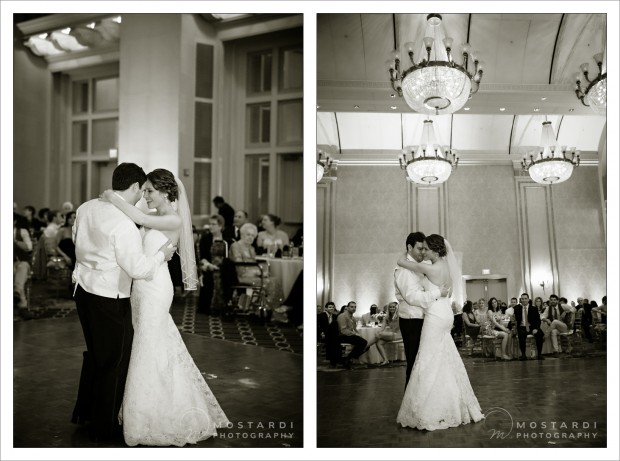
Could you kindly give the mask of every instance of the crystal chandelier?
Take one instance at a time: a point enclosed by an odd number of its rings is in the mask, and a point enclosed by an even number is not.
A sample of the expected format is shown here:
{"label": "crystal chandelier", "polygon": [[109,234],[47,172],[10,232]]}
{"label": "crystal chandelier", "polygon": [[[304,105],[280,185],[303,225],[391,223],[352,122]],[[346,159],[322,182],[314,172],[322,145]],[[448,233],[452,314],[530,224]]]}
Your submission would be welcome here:
{"label": "crystal chandelier", "polygon": [[[479,60],[476,52],[471,52],[471,45],[467,43],[462,44],[462,53],[463,59],[462,66],[453,61],[452,50],[453,39],[445,36],[441,26],[442,18],[440,14],[428,14],[427,19],[427,35],[423,40],[424,47],[422,60],[416,63],[414,59],[414,44],[410,42],[405,44],[405,49],[411,63],[411,68],[401,70],[400,54],[398,50],[393,51],[391,58],[388,62],[390,79],[392,87],[407,103],[416,112],[436,115],[453,113],[462,108],[471,95],[477,92],[483,72],[483,66]],[[468,62],[470,57],[474,66],[473,73],[468,70]]]}
{"label": "crystal chandelier", "polygon": [[323,177],[323,176],[329,172],[333,164],[332,158],[325,152],[321,150],[318,150],[318,157],[316,170],[317,176],[317,184]]}
{"label": "crystal chandelier", "polygon": [[551,122],[544,120],[540,145],[537,150],[529,154],[529,161],[526,155],[522,160],[522,165],[523,169],[529,172],[531,178],[536,182],[542,184],[555,184],[560,183],[570,178],[574,167],[579,166],[580,160],[580,152],[571,147],[568,152],[566,146],[558,146]]}
{"label": "crystal chandelier", "polygon": [[[607,80],[606,67],[604,64],[604,57],[603,53],[598,53],[592,56],[598,67],[598,76],[592,80],[589,79],[589,63],[582,63],[580,67],[581,72],[575,73],[576,84],[575,91],[576,95],[581,101],[583,105],[591,107],[596,113],[605,115],[606,111]],[[584,82],[585,90],[581,87]]]}
{"label": "crystal chandelier", "polygon": [[[435,131],[432,120],[425,120],[420,144],[416,146],[410,146],[404,150],[399,159],[400,168],[406,170],[408,178],[415,183],[425,185],[442,183],[448,179],[453,169],[457,167],[458,163],[458,157],[455,150],[451,150],[448,146],[440,146],[436,141]],[[407,151],[411,152],[411,158],[407,161]]]}

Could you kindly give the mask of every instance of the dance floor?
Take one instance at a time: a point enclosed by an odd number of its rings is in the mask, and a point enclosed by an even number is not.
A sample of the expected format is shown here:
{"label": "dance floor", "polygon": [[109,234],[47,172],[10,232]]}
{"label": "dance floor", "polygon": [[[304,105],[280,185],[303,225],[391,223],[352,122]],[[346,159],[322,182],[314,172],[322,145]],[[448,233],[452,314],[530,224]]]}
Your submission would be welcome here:
{"label": "dance floor", "polygon": [[[303,443],[303,358],[301,354],[213,338],[197,334],[181,333],[188,349],[233,426],[219,431],[218,436],[191,446],[200,448],[223,447],[301,447]],[[70,423],[79,380],[84,340],[77,315],[69,315],[65,317],[14,322],[14,447],[124,447],[122,441],[96,445],[90,441],[83,427]]]}
{"label": "dance floor", "polygon": [[450,429],[430,432],[401,427],[395,422],[404,390],[405,366],[359,368],[351,370],[334,369],[329,372],[317,371],[317,447],[347,447],[480,448],[489,447],[504,448],[559,447],[565,448],[607,447],[606,355],[604,351],[594,351],[581,357],[548,358],[543,361],[532,360],[503,362],[473,357],[463,358],[472,385],[486,418],[481,422]]}

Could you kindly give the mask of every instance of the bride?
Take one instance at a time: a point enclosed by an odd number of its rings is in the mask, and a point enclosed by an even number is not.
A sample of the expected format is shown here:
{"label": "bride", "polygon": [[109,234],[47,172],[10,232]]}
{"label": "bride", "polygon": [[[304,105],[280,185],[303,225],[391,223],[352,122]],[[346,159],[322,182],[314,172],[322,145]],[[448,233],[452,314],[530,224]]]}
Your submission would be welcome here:
{"label": "bride", "polygon": [[[477,422],[483,419],[480,406],[470,384],[467,373],[450,333],[454,319],[449,298],[439,298],[425,312],[418,354],[396,421],[403,426],[432,431],[466,424],[472,421]],[[450,245],[441,235],[431,234],[426,240],[429,249],[427,255],[432,265],[404,260],[398,260],[398,265],[427,276],[430,282],[437,286],[451,287],[455,297],[460,298],[462,294],[461,278],[460,271]],[[461,299],[454,299],[461,306]]]}
{"label": "bride", "polygon": [[[131,294],[132,318],[134,336],[128,374],[119,420],[123,425],[124,439],[128,446],[142,445],[159,446],[194,444],[217,434],[216,429],[230,423],[191,357],[169,312],[174,291],[167,265],[164,261],[151,281],[134,279]],[[149,208],[157,210],[155,214],[147,214],[125,201],[111,190],[106,190],[101,198],[112,203],[142,228],[144,253],[153,254],[168,239],[179,248],[185,290],[196,290],[197,280],[190,212],[184,185],[166,169],[156,169],[147,175],[144,197]]]}

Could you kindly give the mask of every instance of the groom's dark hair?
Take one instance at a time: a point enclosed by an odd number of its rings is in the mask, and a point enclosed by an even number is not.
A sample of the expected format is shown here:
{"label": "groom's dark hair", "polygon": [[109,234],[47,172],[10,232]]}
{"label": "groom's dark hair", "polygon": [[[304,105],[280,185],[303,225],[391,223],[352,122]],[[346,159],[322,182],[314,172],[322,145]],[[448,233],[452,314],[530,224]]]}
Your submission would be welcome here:
{"label": "groom's dark hair", "polygon": [[113,173],[112,180],[112,190],[122,191],[126,190],[133,184],[137,182],[141,188],[146,181],[147,177],[143,169],[134,163],[122,163],[116,167]]}
{"label": "groom's dark hair", "polygon": [[414,247],[416,243],[421,243],[425,242],[426,238],[426,236],[421,232],[414,232],[409,234],[406,240],[406,250],[409,244],[413,247]]}

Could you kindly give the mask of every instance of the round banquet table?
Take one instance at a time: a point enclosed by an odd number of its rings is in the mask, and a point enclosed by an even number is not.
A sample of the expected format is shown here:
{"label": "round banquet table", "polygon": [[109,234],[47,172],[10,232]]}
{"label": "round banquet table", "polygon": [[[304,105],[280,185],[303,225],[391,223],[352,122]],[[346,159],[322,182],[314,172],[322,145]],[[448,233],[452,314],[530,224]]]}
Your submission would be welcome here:
{"label": "round banquet table", "polygon": [[[360,363],[367,364],[376,364],[381,363],[381,357],[376,347],[376,343],[370,347],[368,351],[359,357]],[[384,346],[388,360],[393,361],[398,360],[402,361],[406,360],[403,348],[397,347],[392,348],[387,342]],[[378,327],[366,326],[368,327],[359,327],[357,330],[361,337],[362,337],[368,341],[377,335],[382,329]]]}
{"label": "round banquet table", "polygon": [[285,299],[287,298],[296,280],[303,268],[303,258],[279,258],[257,257],[257,261],[267,261],[269,264],[270,276],[280,280]]}

